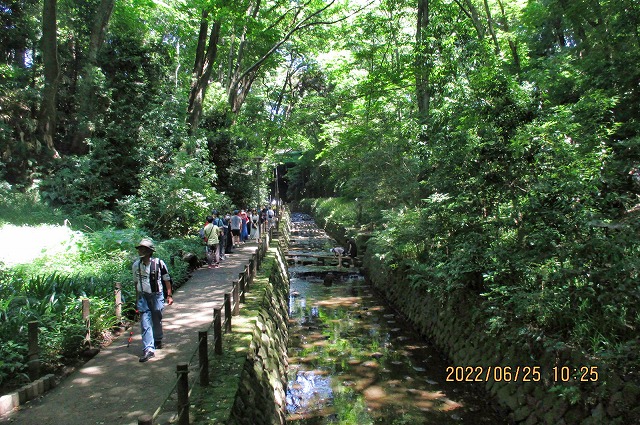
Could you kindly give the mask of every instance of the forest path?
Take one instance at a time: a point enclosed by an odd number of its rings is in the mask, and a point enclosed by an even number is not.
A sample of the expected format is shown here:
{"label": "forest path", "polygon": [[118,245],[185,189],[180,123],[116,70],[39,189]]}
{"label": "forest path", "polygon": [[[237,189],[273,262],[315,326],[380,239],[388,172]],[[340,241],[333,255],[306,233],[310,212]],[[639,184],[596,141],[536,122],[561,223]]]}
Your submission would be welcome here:
{"label": "forest path", "polygon": [[[135,323],[133,338],[128,348],[129,332],[125,332],[90,360],[63,380],[53,389],[1,418],[0,423],[27,425],[66,425],[137,424],[140,415],[152,415],[165,401],[170,394],[176,381],[176,364],[188,363],[197,350],[198,331],[208,329],[213,319],[213,309],[223,306],[224,294],[231,292],[233,282],[249,263],[252,255],[257,249],[256,242],[248,242],[232,252],[218,269],[201,268],[194,271],[190,279],[174,293],[174,305],[165,307],[163,322],[164,333],[163,348],[156,351],[156,356],[144,364],[138,361],[142,348],[139,323]],[[168,423],[176,411],[175,390],[155,420],[155,425]]]}

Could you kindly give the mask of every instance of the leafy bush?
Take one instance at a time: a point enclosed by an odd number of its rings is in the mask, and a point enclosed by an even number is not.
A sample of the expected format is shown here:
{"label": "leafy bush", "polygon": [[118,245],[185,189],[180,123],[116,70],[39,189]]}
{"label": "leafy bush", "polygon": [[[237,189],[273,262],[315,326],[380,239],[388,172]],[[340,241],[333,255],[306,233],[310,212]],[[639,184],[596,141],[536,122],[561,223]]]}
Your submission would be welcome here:
{"label": "leafy bush", "polygon": [[25,359],[27,358],[27,348],[26,344],[20,344],[10,340],[0,344],[0,385],[2,385],[9,379],[20,382],[28,382],[28,377],[25,372],[27,367]]}
{"label": "leafy bush", "polygon": [[202,145],[204,141],[197,141],[194,156],[181,150],[167,163],[150,158],[147,165],[146,175],[137,193],[120,201],[120,207],[124,214],[127,227],[148,229],[151,233],[160,237],[173,237],[184,236],[195,233],[205,217],[210,213],[214,206],[231,203],[224,194],[217,193],[211,184],[216,175],[212,166],[207,163],[206,158],[207,152]]}
{"label": "leafy bush", "polygon": [[318,198],[314,199],[308,199],[301,201],[301,206],[313,210],[316,217],[320,222],[332,221],[346,227],[352,227],[356,225],[357,209],[355,202],[344,198]]}
{"label": "leafy bush", "polygon": [[[130,267],[137,254],[134,247],[145,234],[139,230],[107,228],[90,233],[70,232],[66,250],[42,256],[28,263],[10,267],[0,264],[0,359],[0,385],[20,384],[26,377],[26,343],[28,322],[34,320],[40,322],[40,335],[41,357],[45,370],[53,370],[65,362],[76,357],[83,346],[85,326],[82,320],[82,298],[88,298],[90,302],[91,338],[93,346],[100,345],[105,332],[116,326],[114,288],[114,282],[122,282],[123,313],[126,317],[134,308],[134,293]],[[201,241],[196,237],[184,239],[173,239],[156,243],[157,255],[170,265],[172,256],[179,259],[169,270],[177,287],[188,278],[188,265],[180,259],[179,251],[201,253]]]}
{"label": "leafy bush", "polygon": [[0,204],[0,224],[7,223],[11,223],[15,225],[24,225],[36,222],[44,224],[62,224],[66,218],[64,214],[61,210],[53,208],[41,202],[40,196],[37,190],[31,189],[24,192],[15,190],[11,185],[6,182],[0,182],[0,197],[3,201]]}

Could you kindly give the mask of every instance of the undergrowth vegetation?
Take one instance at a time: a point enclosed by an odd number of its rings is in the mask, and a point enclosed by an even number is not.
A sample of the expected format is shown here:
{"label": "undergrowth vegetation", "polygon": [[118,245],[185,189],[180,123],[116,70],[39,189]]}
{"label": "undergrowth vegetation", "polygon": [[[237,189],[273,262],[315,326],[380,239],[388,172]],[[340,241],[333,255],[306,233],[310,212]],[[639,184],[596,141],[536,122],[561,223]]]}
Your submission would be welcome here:
{"label": "undergrowth vegetation", "polygon": [[[27,329],[30,321],[38,321],[40,356],[44,371],[54,371],[62,365],[76,360],[82,350],[86,331],[82,316],[82,299],[88,299],[90,303],[91,340],[94,347],[103,343],[113,328],[120,325],[117,320],[114,291],[116,281],[122,284],[123,320],[133,319],[135,291],[133,287],[130,266],[136,254],[134,247],[146,233],[138,229],[119,229],[106,225],[93,229],[83,225],[84,231],[70,229],[64,226],[50,224],[37,226],[37,236],[26,245],[38,254],[32,261],[18,264],[0,264],[0,387],[9,389],[28,381],[27,370]],[[2,223],[33,223],[37,220],[47,223],[60,223],[65,214],[39,205],[27,194],[12,194],[2,206]],[[187,263],[181,261],[180,251],[200,253],[201,241],[195,237],[167,239],[156,244],[157,256],[169,263],[172,257],[177,258],[170,270],[174,283],[178,286],[186,280],[189,272]],[[18,250],[22,240],[2,240],[3,244]],[[33,227],[25,226],[18,228],[25,236]],[[64,240],[48,241],[54,233],[56,238],[64,237]],[[45,245],[55,247],[49,251],[40,247]],[[72,217],[70,224],[78,221]]]}
{"label": "undergrowth vegetation", "polygon": [[[394,209],[383,211],[384,216],[367,244],[367,249],[382,260],[390,269],[404,274],[412,285],[444,304],[449,300],[471,295],[477,298],[479,309],[488,320],[484,325],[487,334],[512,343],[544,339],[579,349],[590,358],[610,363],[624,374],[640,370],[640,363],[635,354],[638,350],[637,330],[640,326],[640,300],[637,290],[639,264],[638,217],[624,216],[618,221],[600,221],[595,210],[570,201],[562,215],[553,213],[559,207],[544,208],[527,196],[519,204],[497,206],[492,215],[478,215],[453,196],[433,195],[419,207]],[[337,221],[348,228],[359,225],[354,219],[355,202],[343,198],[305,200],[301,205],[312,208],[319,221]],[[519,222],[512,217],[526,217]]]}

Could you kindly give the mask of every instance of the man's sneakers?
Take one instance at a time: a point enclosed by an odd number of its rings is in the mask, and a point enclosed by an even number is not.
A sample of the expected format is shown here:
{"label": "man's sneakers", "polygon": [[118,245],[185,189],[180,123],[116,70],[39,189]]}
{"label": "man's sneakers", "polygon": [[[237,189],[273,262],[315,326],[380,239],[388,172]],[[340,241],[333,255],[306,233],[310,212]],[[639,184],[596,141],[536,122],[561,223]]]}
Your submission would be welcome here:
{"label": "man's sneakers", "polygon": [[158,341],[154,341],[155,350],[156,349],[162,349],[162,341],[160,340],[156,340]]}
{"label": "man's sneakers", "polygon": [[146,362],[150,359],[154,357],[155,357],[155,353],[153,351],[149,350],[147,350],[144,354],[144,355],[139,358],[139,362]]}

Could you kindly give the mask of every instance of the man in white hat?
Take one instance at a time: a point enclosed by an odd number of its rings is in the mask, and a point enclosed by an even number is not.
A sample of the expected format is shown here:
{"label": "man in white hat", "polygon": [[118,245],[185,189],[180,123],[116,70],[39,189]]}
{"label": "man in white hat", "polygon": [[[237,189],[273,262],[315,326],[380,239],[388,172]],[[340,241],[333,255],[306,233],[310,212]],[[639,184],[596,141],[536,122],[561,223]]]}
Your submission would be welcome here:
{"label": "man in white hat", "polygon": [[136,292],[136,306],[141,318],[141,332],[143,348],[143,355],[139,358],[139,362],[145,362],[154,357],[156,349],[162,348],[163,331],[162,326],[162,318],[165,300],[169,305],[173,304],[171,278],[166,265],[162,260],[152,257],[156,247],[151,240],[146,238],[141,240],[137,247],[139,257],[133,264],[132,268]]}

